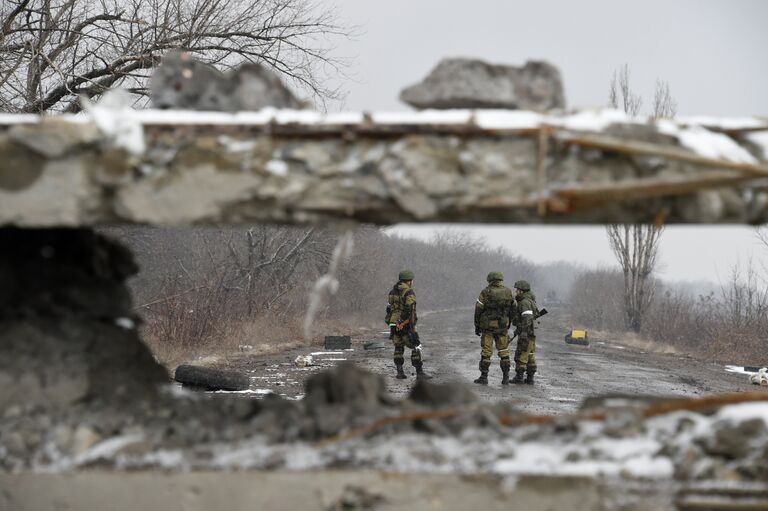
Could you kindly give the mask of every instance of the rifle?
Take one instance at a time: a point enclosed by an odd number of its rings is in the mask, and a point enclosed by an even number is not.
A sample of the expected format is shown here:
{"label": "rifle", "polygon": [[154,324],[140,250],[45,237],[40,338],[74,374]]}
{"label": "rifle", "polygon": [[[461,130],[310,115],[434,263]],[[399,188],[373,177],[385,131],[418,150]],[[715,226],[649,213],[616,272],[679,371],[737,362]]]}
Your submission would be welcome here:
{"label": "rifle", "polygon": [[[542,317],[543,316],[548,314],[548,312],[546,308],[542,308],[544,309],[539,310],[537,319]],[[519,334],[520,333],[518,329],[516,329],[514,333],[510,338],[509,341],[512,342]]]}

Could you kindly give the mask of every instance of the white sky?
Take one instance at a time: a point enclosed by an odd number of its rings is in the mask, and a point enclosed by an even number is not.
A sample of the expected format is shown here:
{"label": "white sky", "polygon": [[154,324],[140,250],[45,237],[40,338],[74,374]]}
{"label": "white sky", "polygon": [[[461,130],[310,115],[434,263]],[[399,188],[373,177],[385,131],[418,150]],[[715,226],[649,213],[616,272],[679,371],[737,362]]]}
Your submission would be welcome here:
{"label": "white sky", "polygon": [[[604,106],[611,74],[626,62],[630,66],[633,86],[644,98],[645,108],[651,103],[656,78],[668,81],[681,115],[768,116],[768,1],[762,0],[558,0],[475,0],[468,2],[437,0],[332,0],[345,23],[358,26],[358,34],[350,41],[341,41],[333,54],[351,59],[347,78],[339,79],[348,93],[343,110],[404,110],[410,108],[397,100],[401,89],[422,79],[443,56],[475,56],[491,62],[520,65],[529,59],[546,59],[559,67],[563,75],[568,106]],[[668,227],[661,244],[661,276],[671,280],[719,280],[736,261],[768,259],[768,249],[760,248],[750,227]],[[518,227],[464,226],[520,255],[541,262],[564,259],[585,264],[615,264],[602,227]],[[429,238],[437,226],[400,226],[399,233]]]}
{"label": "white sky", "polygon": [[[750,258],[757,264],[768,264],[768,250],[756,237],[754,228],[742,226],[668,226],[665,231],[660,243],[659,276],[670,281],[696,281],[705,280],[715,282],[726,280],[733,264],[746,264]],[[502,247],[513,253],[535,262],[543,263],[563,260],[588,266],[617,266],[616,261],[610,249],[604,227],[600,226],[493,226],[430,224],[421,225],[405,224],[390,229],[397,235],[426,240],[431,239],[435,233],[449,228],[467,231],[482,236],[493,247]]]}

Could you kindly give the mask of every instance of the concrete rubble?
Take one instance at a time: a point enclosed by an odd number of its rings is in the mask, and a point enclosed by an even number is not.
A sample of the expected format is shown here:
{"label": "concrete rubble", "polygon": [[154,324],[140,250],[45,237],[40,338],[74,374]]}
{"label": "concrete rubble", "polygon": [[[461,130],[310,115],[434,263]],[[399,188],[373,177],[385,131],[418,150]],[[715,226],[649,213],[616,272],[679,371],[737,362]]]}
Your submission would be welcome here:
{"label": "concrete rubble", "polygon": [[459,58],[447,58],[440,61],[437,65],[421,83],[408,87],[401,92],[400,97],[403,102],[420,109],[453,109],[472,108],[513,109],[537,111],[548,111],[565,108],[564,88],[559,70],[550,63],[543,61],[528,61],[521,67],[490,64],[479,59]]}
{"label": "concrete rubble", "polygon": [[545,115],[523,111],[460,110],[391,114],[333,114],[269,109],[250,113],[120,111],[120,122],[134,125],[119,132],[144,134],[139,143],[105,132],[104,114],[99,129],[84,116],[41,118],[30,116],[0,117],[0,224],[24,227],[81,226],[115,223],[161,224],[271,222],[281,223],[364,222],[387,224],[413,222],[600,223],[608,222],[729,223],[764,223],[768,215],[768,167],[763,140],[755,136],[768,130],[768,121],[748,118],[729,124],[727,120],[703,119],[696,123],[628,119],[616,111],[581,112],[568,115]]}

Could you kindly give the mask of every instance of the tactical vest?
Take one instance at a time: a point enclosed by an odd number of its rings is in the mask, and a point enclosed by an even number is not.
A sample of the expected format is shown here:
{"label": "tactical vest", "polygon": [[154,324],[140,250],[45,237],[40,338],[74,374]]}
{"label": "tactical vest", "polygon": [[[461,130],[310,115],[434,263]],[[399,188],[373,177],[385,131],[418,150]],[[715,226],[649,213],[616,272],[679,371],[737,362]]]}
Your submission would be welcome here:
{"label": "tactical vest", "polygon": [[539,316],[539,310],[537,305],[535,295],[529,291],[523,294],[518,300],[517,317],[518,315],[518,325],[522,326],[524,322],[522,313],[527,309],[532,311],[533,313],[531,320],[528,324],[528,335],[534,336],[535,332],[534,322]]}
{"label": "tactical vest", "polygon": [[[398,323],[406,318],[401,318],[401,314],[405,304],[406,295],[415,293],[412,289],[405,285],[398,283],[394,287],[389,293],[385,319],[387,324]],[[415,317],[415,310],[411,312]]]}
{"label": "tactical vest", "polygon": [[510,324],[510,319],[509,314],[514,298],[511,290],[503,286],[487,286],[485,294],[485,300],[479,320],[479,325],[481,329],[488,330],[504,330],[508,328]]}

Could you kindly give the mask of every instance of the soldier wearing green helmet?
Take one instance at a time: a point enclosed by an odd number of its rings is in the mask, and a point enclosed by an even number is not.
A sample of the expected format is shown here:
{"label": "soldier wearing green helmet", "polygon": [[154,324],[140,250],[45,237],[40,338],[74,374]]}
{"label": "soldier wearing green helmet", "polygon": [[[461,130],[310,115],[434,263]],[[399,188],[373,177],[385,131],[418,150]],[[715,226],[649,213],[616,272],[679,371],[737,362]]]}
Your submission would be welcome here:
{"label": "soldier wearing green helmet", "polygon": [[515,318],[513,322],[516,328],[515,333],[518,337],[515,355],[515,368],[516,374],[511,383],[522,383],[533,384],[537,367],[535,355],[535,336],[534,321],[538,316],[539,311],[537,306],[535,297],[528,282],[524,280],[517,280],[514,285],[516,292],[515,298],[517,303]]}
{"label": "soldier wearing green helmet", "polygon": [[488,385],[488,375],[495,342],[503,377],[501,383],[506,386],[509,382],[509,373],[511,364],[509,350],[509,338],[508,331],[515,313],[515,302],[513,292],[503,285],[503,275],[499,272],[490,272],[487,277],[488,286],[482,290],[476,303],[474,316],[475,332],[481,339],[480,377],[473,381],[477,384]]}
{"label": "soldier wearing green helmet", "polygon": [[399,273],[397,282],[389,293],[385,320],[390,328],[390,337],[394,345],[394,361],[396,368],[396,378],[405,380],[406,376],[403,369],[404,361],[404,352],[406,347],[411,348],[411,363],[416,370],[417,378],[429,378],[423,370],[423,363],[421,355],[421,345],[416,326],[418,320],[416,310],[416,296],[412,286],[415,275],[412,270],[404,270]]}

